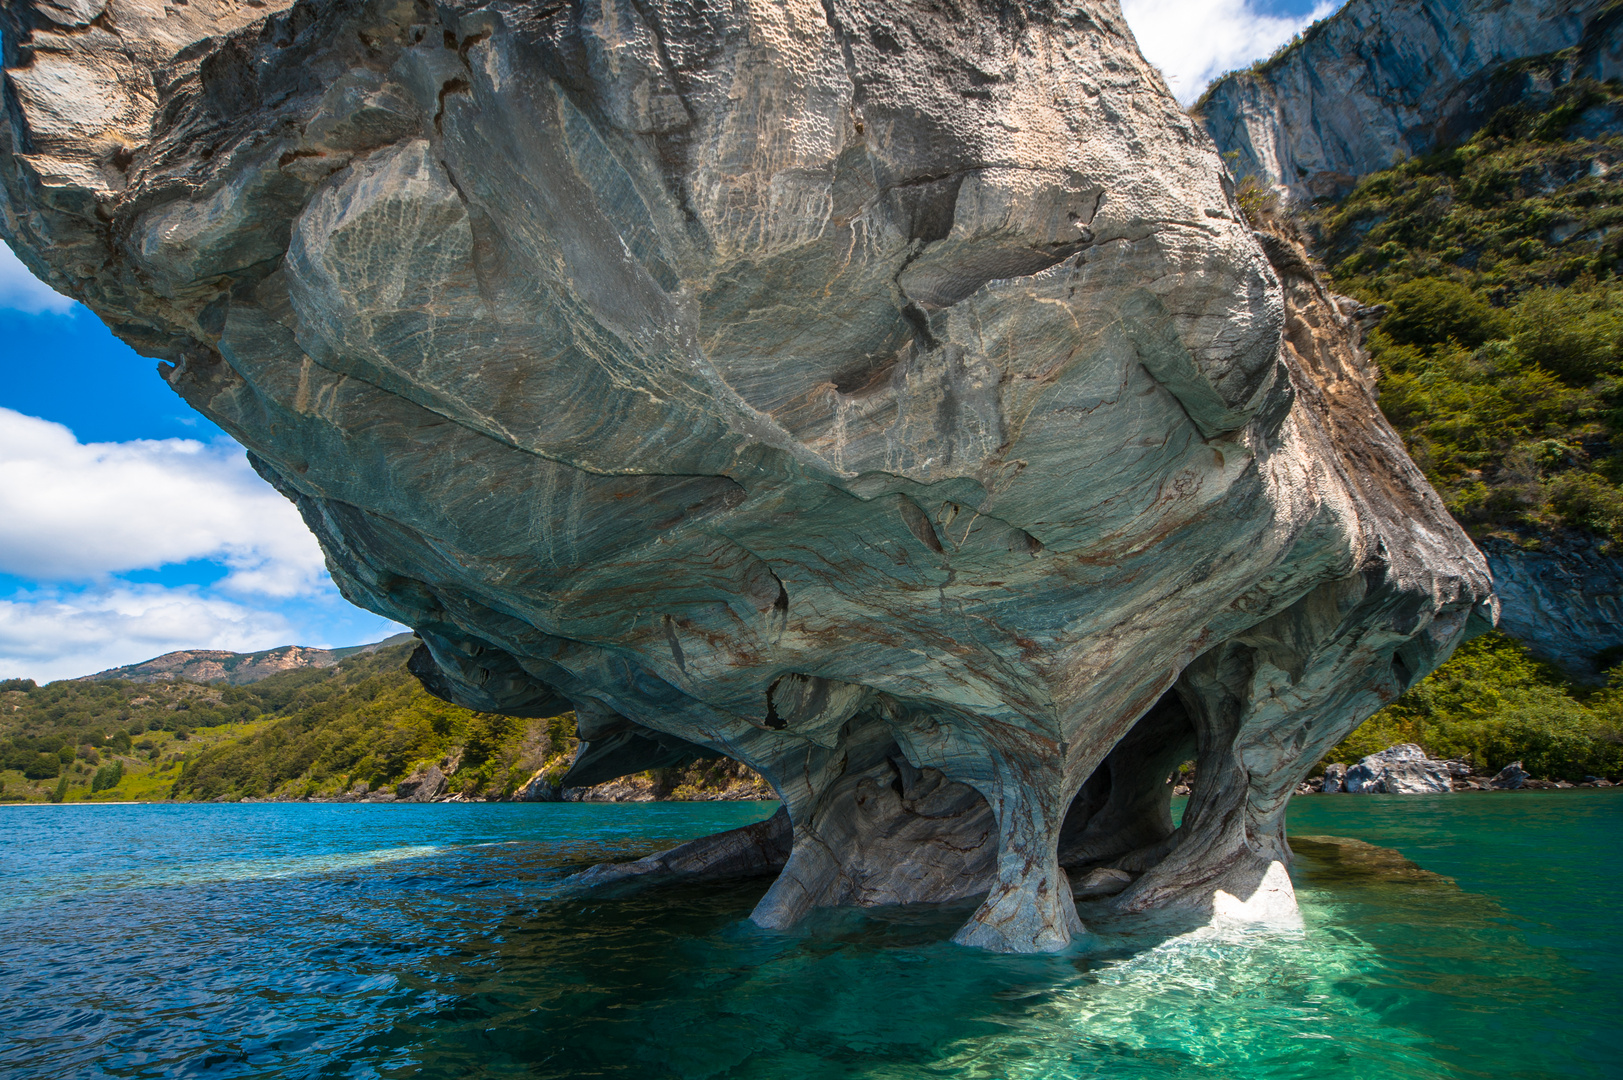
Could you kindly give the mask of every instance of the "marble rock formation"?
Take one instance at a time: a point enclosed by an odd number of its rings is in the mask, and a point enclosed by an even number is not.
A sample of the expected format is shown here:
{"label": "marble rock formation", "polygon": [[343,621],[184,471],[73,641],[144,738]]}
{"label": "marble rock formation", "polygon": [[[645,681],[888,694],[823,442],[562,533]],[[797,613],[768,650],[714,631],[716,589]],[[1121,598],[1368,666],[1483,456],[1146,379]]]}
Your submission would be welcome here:
{"label": "marble rock formation", "polygon": [[[753,918],[783,928],[818,906],[984,898],[955,940],[999,951],[1058,950],[1081,928],[1066,868],[1128,874],[1117,909],[1290,922],[1285,802],[1323,752],[1494,618],[1488,572],[1379,415],[1351,325],[1288,239],[1255,236],[1240,218],[1217,153],[1136,50],[1114,0],[944,6],[912,0],[777,0],[708,7],[669,0],[550,2],[14,0],[4,14],[5,110],[0,126],[0,229],[28,265],[155,358],[173,389],[245,444],[258,471],[299,506],[347,597],[417,629],[424,644],[412,667],[433,692],[470,707],[536,717],[573,707],[587,742],[567,785],[721,753],[752,766],[782,795],[781,827],[655,859],[647,876],[783,866]],[[1181,829],[1168,816],[1169,772],[1192,758],[1199,776]]]}
{"label": "marble rock formation", "polygon": [[[1212,85],[1195,110],[1238,176],[1254,176],[1290,199],[1339,198],[1359,177],[1458,142],[1499,108],[1529,95],[1548,94],[1551,84],[1580,76],[1604,80],[1623,76],[1623,17],[1609,0],[1349,0],[1336,14],[1312,26],[1298,42],[1264,65],[1227,75]],[[1517,62],[1559,53],[1544,71]]]}

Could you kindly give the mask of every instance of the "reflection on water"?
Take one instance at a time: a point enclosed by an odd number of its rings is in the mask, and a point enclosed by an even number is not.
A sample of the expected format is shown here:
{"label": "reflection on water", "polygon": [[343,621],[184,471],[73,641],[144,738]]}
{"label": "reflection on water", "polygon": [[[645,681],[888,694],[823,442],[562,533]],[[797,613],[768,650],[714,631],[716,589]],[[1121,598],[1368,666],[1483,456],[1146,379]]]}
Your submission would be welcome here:
{"label": "reflection on water", "polygon": [[[770,813],[766,805],[223,806],[6,809],[0,824],[11,835],[0,934],[10,945],[0,961],[0,1073],[18,1076],[367,1076],[999,1078],[1388,1075],[1397,1077],[1616,1076],[1619,1005],[1616,907],[1584,905],[1617,892],[1617,863],[1594,859],[1577,905],[1521,884],[1529,871],[1505,857],[1495,799],[1460,799],[1433,807],[1431,828],[1382,816],[1381,800],[1323,799],[1292,813],[1305,934],[1221,934],[1117,920],[1085,905],[1091,936],[1060,957],[994,957],[946,943],[975,905],[821,912],[792,934],[765,933],[744,920],[766,882],[669,888],[612,898],[564,895],[553,888],[569,870],[606,855],[625,857]],[[1556,793],[1516,800],[1541,835],[1540,865],[1560,867],[1562,835],[1575,862],[1589,862],[1595,825],[1615,824],[1623,798]],[[1496,894],[1481,881],[1512,881]]]}

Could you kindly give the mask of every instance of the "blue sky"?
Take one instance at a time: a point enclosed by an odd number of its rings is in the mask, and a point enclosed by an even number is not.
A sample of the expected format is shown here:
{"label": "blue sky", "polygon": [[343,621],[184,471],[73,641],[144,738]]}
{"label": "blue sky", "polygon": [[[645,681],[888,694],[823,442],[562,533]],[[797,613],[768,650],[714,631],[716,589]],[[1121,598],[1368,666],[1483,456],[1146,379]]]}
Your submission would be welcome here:
{"label": "blue sky", "polygon": [[139,356],[115,338],[93,314],[34,281],[6,247],[0,246],[0,677],[73,677],[189,646],[253,650],[284,644],[344,645],[380,639],[398,631],[396,624],[346,603],[326,577],[319,549],[290,504],[252,473],[240,448],[174,394],[156,372],[158,362]]}
{"label": "blue sky", "polygon": [[[251,472],[239,447],[170,391],[150,361],[121,344],[88,310],[57,295],[31,277],[9,250],[0,244],[0,678],[21,676],[43,681],[86,674],[183,648],[254,650],[292,643],[333,646],[380,640],[401,628],[345,602],[325,575],[319,549],[291,506]],[[1334,5],[1293,0],[1123,0],[1123,9],[1147,57],[1163,70],[1175,95],[1188,104],[1213,77],[1264,56]]]}

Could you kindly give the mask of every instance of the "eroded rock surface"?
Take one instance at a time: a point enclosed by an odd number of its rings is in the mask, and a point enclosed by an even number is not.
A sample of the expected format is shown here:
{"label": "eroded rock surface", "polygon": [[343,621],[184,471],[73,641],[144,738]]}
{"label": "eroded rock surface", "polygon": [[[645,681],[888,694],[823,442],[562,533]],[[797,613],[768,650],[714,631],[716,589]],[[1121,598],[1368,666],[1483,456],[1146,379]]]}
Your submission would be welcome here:
{"label": "eroded rock surface", "polygon": [[[1254,176],[1295,199],[1339,198],[1359,177],[1458,142],[1501,106],[1550,90],[1551,81],[1582,77],[1605,80],[1623,76],[1623,20],[1609,0],[1350,0],[1334,15],[1313,26],[1299,42],[1269,63],[1219,79],[1196,106],[1204,125],[1231,162],[1236,176]],[[1555,53],[1564,54],[1549,70],[1523,69],[1517,61]]]}
{"label": "eroded rock surface", "polygon": [[1508,765],[1492,778],[1489,786],[1494,789],[1501,790],[1518,790],[1528,785],[1530,777],[1523,767],[1522,762],[1518,761]]}
{"label": "eroded rock surface", "polygon": [[[258,5],[111,0],[64,6],[32,0],[5,9],[6,113],[0,128],[0,229],[26,261],[164,366],[169,384],[248,447],[257,469],[300,507],[345,595],[420,632],[414,669],[431,691],[470,707],[535,717],[573,706],[587,742],[569,784],[724,753],[761,772],[784,800],[786,825],[653,858],[639,877],[783,866],[754,918],[784,927],[815,906],[985,898],[956,940],[997,950],[1057,950],[1081,929],[1065,865],[1127,887],[1110,902],[1129,912],[1174,907],[1227,920],[1292,921],[1283,808],[1321,754],[1494,618],[1487,570],[1376,411],[1356,332],[1289,238],[1255,236],[1241,220],[1211,141],[1178,108],[1107,0],[945,9],[920,2],[471,4],[365,0]],[[1184,754],[1199,762],[1188,812],[1173,829],[1167,779]]]}

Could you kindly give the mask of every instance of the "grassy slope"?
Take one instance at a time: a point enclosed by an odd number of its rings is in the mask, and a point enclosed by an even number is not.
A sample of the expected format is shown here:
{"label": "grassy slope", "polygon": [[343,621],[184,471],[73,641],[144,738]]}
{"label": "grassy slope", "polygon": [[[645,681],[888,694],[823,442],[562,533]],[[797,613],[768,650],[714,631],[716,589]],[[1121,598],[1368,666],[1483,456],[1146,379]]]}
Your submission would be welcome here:
{"label": "grassy slope", "polygon": [[[1505,108],[1464,144],[1368,177],[1340,203],[1316,209],[1307,222],[1337,290],[1390,309],[1368,344],[1381,372],[1381,407],[1458,520],[1478,539],[1494,535],[1531,549],[1564,535],[1590,535],[1608,548],[1623,540],[1623,218],[1623,137],[1613,133],[1623,115],[1623,86],[1577,81],[1545,99]],[[1349,761],[1397,741],[1417,741],[1439,756],[1471,755],[1492,770],[1519,758],[1537,775],[1574,780],[1623,772],[1623,672],[1613,671],[1613,688],[1597,691],[1575,685],[1502,634],[1465,645],[1455,659],[1336,748],[1329,759]]]}

